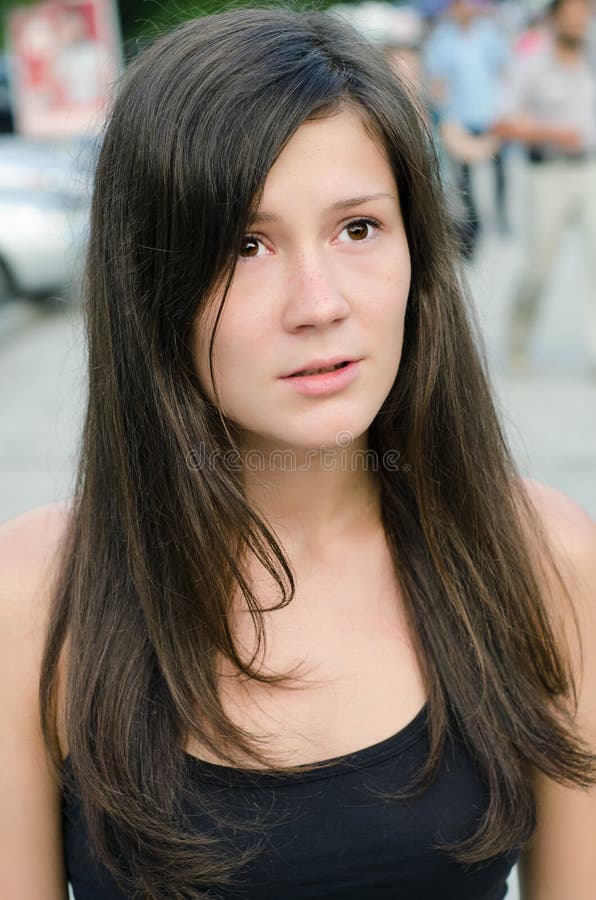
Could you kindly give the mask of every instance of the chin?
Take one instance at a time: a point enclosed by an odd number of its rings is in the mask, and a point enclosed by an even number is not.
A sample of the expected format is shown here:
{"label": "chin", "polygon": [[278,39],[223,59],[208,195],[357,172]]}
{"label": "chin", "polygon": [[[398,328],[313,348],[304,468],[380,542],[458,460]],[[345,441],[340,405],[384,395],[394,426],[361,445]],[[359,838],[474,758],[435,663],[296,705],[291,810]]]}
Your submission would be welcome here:
{"label": "chin", "polygon": [[364,436],[375,415],[368,416],[343,416],[321,422],[304,422],[303,427],[297,428],[295,424],[284,433],[279,432],[269,436],[272,444],[299,452],[304,451],[315,453],[322,450],[334,450],[340,448],[348,448],[353,443]]}

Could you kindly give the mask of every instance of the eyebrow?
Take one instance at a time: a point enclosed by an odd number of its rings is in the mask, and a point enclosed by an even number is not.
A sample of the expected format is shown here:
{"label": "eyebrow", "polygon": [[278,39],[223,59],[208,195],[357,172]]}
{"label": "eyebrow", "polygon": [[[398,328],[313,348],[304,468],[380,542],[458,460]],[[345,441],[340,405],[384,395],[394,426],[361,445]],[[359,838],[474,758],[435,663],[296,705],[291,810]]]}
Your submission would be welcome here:
{"label": "eyebrow", "polygon": [[[371,194],[353,197],[337,201],[332,204],[324,210],[325,214],[342,210],[356,206],[381,198],[388,198],[394,200],[398,199],[395,194],[384,192],[379,192]],[[255,214],[251,219],[251,223],[264,222],[277,222],[281,217],[275,214],[261,211]]]}

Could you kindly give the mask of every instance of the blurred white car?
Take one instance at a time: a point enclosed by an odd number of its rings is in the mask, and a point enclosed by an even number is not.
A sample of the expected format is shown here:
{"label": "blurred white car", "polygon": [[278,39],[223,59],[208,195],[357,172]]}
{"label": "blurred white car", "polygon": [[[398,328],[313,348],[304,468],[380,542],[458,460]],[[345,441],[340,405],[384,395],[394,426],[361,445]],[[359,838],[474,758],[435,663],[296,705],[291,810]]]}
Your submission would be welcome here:
{"label": "blurred white car", "polygon": [[64,196],[57,193],[6,189],[0,188],[0,301],[16,295],[35,296],[47,296],[53,294],[70,297],[78,289],[84,256],[88,230],[88,205],[65,202]]}
{"label": "blurred white car", "polygon": [[59,141],[25,138],[18,135],[0,135],[0,189],[6,188],[61,193],[88,199],[90,192],[93,172],[97,155],[98,145],[95,139],[71,139]]}
{"label": "blurred white car", "polygon": [[96,155],[96,144],[87,142],[60,142],[35,141],[8,135],[0,138],[0,301],[14,295],[45,296],[56,294],[69,297],[78,290],[88,231],[88,221],[92,176]]}

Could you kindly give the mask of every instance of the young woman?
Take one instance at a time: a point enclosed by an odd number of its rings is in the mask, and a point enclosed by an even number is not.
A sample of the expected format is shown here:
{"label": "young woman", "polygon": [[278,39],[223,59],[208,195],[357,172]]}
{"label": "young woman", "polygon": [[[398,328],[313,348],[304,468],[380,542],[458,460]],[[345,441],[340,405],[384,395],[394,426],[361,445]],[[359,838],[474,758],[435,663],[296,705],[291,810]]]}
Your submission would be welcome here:
{"label": "young woman", "polygon": [[145,51],[124,78],[104,139],[95,182],[85,304],[89,354],[89,398],[73,500],[35,510],[4,525],[0,542],[0,704],[3,715],[0,895],[21,900],[64,900],[68,879],[78,900],[226,898],[399,898],[403,900],[496,900],[505,896],[509,870],[520,858],[524,900],[589,900],[596,882],[596,613],[596,526],[582,510],[553,490],[520,480],[500,430],[456,260],[425,118],[396,73],[346,25],[317,10],[233,9],[186,24]]}

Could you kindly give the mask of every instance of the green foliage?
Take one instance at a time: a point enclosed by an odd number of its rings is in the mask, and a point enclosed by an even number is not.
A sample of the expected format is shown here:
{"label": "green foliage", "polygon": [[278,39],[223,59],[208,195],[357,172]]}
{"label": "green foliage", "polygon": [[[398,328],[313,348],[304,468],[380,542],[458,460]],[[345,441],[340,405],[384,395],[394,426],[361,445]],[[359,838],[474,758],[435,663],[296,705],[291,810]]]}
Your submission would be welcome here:
{"label": "green foliage", "polygon": [[0,0],[0,17],[4,20],[10,11],[14,8],[18,6],[24,6],[33,5],[37,0],[19,0],[18,3],[13,0]]}
{"label": "green foliage", "polygon": [[[220,0],[120,0],[119,6],[122,31],[128,54],[135,51],[132,45],[142,44],[156,35],[198,15],[218,12],[224,9],[245,6],[269,6],[290,5],[294,8],[313,7],[324,9],[331,5],[334,0],[268,0],[231,0],[227,2]],[[347,0],[348,3],[356,0]]]}
{"label": "green foliage", "polygon": [[[133,56],[137,49],[157,35],[193,17],[215,12],[232,7],[260,5],[277,6],[282,4],[291,5],[295,8],[312,7],[324,9],[331,5],[334,0],[255,0],[200,0],[116,0],[126,57]],[[3,47],[6,18],[11,9],[17,6],[33,5],[39,0],[0,0],[0,40]],[[342,2],[355,3],[359,0],[342,0]]]}

